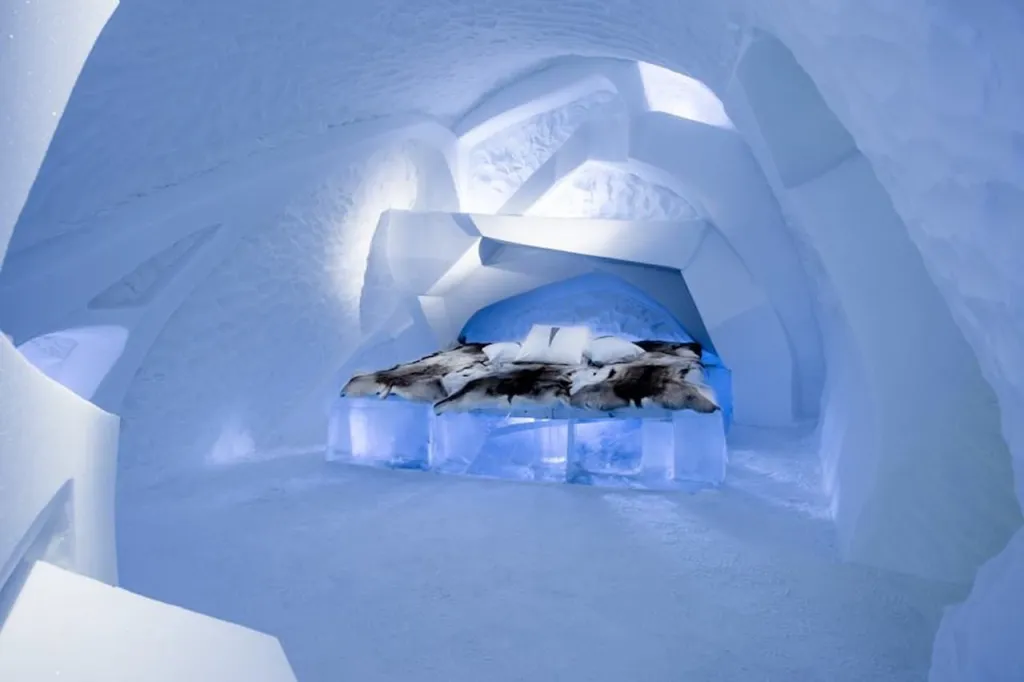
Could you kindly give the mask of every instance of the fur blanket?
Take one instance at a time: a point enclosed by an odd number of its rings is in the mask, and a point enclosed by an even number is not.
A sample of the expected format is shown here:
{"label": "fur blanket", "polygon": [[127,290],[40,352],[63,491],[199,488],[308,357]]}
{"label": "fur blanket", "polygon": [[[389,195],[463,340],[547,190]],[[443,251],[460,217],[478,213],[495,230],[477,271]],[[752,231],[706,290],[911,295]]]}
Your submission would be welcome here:
{"label": "fur blanket", "polygon": [[485,344],[463,343],[412,362],[375,372],[354,375],[340,394],[349,397],[398,396],[407,400],[434,403],[436,413],[482,409],[509,409],[515,407],[551,407],[559,405],[602,412],[631,407],[658,407],[671,410],[689,409],[704,413],[720,409],[713,393],[704,383],[699,344],[641,341],[636,344],[645,352],[626,361],[605,364],[561,365],[537,363],[491,362],[484,351]]}

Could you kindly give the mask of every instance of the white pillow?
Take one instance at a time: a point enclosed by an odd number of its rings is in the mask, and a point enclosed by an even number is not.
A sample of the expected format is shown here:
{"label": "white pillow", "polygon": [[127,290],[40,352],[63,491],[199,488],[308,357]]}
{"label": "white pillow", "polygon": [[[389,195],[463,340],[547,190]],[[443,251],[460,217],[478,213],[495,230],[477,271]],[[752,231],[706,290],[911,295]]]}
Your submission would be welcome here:
{"label": "white pillow", "polygon": [[640,356],[645,352],[641,347],[627,340],[613,336],[603,336],[592,339],[589,344],[586,353],[587,358],[595,365],[603,365],[628,361]]}
{"label": "white pillow", "polygon": [[485,346],[482,350],[488,358],[489,362],[496,364],[511,362],[515,361],[521,349],[521,344],[514,342],[500,342]]}
{"label": "white pillow", "polygon": [[515,359],[518,363],[529,362],[570,365],[583,365],[583,356],[589,342],[591,332],[588,327],[562,327],[546,325],[534,325],[528,335]]}

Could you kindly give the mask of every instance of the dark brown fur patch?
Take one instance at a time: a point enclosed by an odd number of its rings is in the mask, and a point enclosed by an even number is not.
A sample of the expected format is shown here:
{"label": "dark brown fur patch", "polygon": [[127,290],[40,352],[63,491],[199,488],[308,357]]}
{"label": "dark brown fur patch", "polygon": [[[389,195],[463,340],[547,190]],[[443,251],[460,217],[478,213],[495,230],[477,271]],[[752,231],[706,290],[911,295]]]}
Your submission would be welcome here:
{"label": "dark brown fur patch", "polygon": [[[355,375],[342,390],[341,395],[345,395],[350,391],[350,387],[376,385],[380,396],[385,397],[392,393],[411,400],[419,400],[433,402],[447,397],[441,379],[448,374],[485,361],[487,358],[482,349],[484,344],[461,344],[452,349],[439,351],[410,363],[399,364],[387,369],[366,374]],[[359,395],[365,395],[365,390]]]}
{"label": "dark brown fur patch", "polygon": [[632,361],[609,365],[609,375],[605,381],[584,387],[571,396],[570,403],[580,408],[609,411],[630,406],[640,408],[649,404],[671,410],[691,409],[701,412],[713,412],[719,408],[701,388],[687,381],[685,377],[696,363],[681,359],[675,362],[666,362],[657,357],[661,353],[655,352]]}
{"label": "dark brown fur patch", "polygon": [[549,399],[568,403],[571,380],[568,368],[561,366],[541,364],[511,366],[494,374],[473,379],[451,396],[437,403],[435,409],[443,409],[467,402],[471,409],[473,400],[504,398],[510,405],[514,398],[533,400]]}
{"label": "dark brown fur patch", "polygon": [[635,344],[647,352],[658,353],[681,356],[685,357],[690,353],[694,354],[699,358],[702,353],[702,347],[700,343],[695,341],[689,342],[675,342],[645,340],[641,341],[636,341]]}

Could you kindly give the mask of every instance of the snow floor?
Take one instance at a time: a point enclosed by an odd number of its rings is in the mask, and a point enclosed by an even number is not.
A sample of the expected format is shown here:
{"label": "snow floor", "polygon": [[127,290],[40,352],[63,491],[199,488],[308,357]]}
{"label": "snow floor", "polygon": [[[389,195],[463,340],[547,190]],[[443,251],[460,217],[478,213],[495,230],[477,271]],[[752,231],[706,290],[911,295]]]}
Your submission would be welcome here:
{"label": "snow floor", "polygon": [[824,508],[813,491],[816,469],[800,439],[735,430],[730,486],[694,494],[621,491],[578,486],[481,480],[330,464],[311,454],[252,463],[120,497],[119,538],[122,583],[127,589],[279,636],[300,681],[433,682],[540,680],[642,682],[844,682],[924,680],[942,604],[963,598],[957,589],[838,562]]}

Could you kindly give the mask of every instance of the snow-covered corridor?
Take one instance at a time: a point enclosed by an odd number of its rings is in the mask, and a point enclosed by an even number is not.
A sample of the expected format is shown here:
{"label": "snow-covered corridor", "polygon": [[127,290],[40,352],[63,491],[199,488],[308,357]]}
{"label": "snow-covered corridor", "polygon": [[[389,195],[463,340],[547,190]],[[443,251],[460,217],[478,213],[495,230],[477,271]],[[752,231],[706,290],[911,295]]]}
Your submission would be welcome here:
{"label": "snow-covered corridor", "polygon": [[688,496],[431,476],[417,473],[329,467],[318,457],[276,459],[235,472],[181,481],[132,504],[132,518],[120,517],[122,585],[140,593],[278,635],[300,681],[321,682],[338,679],[443,681],[488,679],[497,682],[545,678],[614,682],[626,679],[660,680],[885,682],[924,679],[942,604],[962,597],[961,589],[838,562],[830,524],[812,514],[816,500],[797,484],[773,484],[757,468],[779,469],[800,452],[786,449],[759,457],[731,489]]}
{"label": "snow-covered corridor", "polygon": [[[0,483],[20,492],[0,499],[0,625],[26,561],[50,556],[43,526],[75,538],[64,566],[111,585],[278,636],[299,679],[864,680],[1015,682],[1024,678],[1024,544],[1020,506],[1024,493],[1024,277],[1024,147],[1024,11],[1009,0],[826,0],[657,2],[603,1],[382,0],[371,4],[125,0],[88,0],[71,11],[36,1],[0,12],[0,103],[15,113],[0,125],[11,152],[0,159],[0,326],[22,353],[0,338]],[[726,360],[734,375],[735,421],[726,486],[691,496],[449,479],[406,472],[349,470],[322,462],[329,402],[352,371],[411,359],[449,343],[476,311],[519,293],[593,273],[618,278],[665,307]],[[116,456],[116,547],[111,529]]]}

